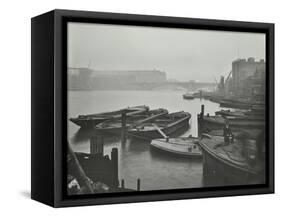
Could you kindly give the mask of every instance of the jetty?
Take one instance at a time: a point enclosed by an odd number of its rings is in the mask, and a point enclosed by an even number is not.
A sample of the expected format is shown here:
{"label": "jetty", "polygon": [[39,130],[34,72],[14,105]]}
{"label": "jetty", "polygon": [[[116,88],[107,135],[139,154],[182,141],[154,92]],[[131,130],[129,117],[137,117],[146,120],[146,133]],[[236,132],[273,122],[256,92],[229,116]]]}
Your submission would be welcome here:
{"label": "jetty", "polygon": [[136,181],[136,189],[130,189],[125,187],[125,180],[123,179],[119,180],[118,165],[118,148],[112,148],[110,156],[104,154],[104,140],[102,136],[93,136],[90,140],[90,153],[74,152],[68,143],[67,168],[67,190],[69,195],[86,194],[104,193],[111,192],[126,192],[140,190],[140,180],[139,177]]}

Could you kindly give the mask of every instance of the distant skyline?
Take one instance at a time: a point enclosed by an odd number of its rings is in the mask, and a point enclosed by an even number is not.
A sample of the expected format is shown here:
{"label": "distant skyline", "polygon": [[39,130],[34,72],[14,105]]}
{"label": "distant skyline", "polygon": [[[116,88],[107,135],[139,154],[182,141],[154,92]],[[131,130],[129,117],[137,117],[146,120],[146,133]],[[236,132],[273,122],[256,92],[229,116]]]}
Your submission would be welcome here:
{"label": "distant skyline", "polygon": [[193,80],[205,82],[213,82],[222,75],[227,76],[231,69],[231,65],[232,61],[238,58],[243,58],[254,57],[256,60],[265,59],[265,34],[259,33],[251,33],[199,30],[152,27],[124,26],[120,25],[98,24],[68,23],[68,67],[89,67],[96,70],[151,70],[155,69],[165,71],[168,79],[175,79],[181,81],[186,81]]}

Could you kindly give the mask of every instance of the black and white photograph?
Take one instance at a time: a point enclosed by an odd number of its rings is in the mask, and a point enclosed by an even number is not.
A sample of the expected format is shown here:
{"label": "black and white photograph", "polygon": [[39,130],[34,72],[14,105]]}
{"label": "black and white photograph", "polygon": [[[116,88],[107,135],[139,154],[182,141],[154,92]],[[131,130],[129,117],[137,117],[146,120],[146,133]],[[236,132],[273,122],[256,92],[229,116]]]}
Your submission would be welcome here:
{"label": "black and white photograph", "polygon": [[266,133],[265,129],[266,73],[266,38],[264,33],[172,28],[91,23],[67,22],[67,142],[68,146],[67,165],[67,195],[114,193],[118,192],[186,189],[265,184],[266,172],[265,149]]}

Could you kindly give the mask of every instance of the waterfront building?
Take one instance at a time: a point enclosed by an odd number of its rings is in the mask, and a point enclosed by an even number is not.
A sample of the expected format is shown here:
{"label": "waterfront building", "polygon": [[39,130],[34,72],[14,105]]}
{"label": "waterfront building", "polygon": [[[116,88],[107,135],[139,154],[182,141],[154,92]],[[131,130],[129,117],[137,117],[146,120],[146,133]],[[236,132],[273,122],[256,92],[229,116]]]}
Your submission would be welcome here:
{"label": "waterfront building", "polygon": [[265,76],[265,62],[262,58],[260,61],[257,61],[253,58],[251,57],[246,60],[247,59],[238,59],[232,62],[232,73],[231,84],[229,90],[230,91],[236,95],[241,96],[250,96],[254,94],[259,94],[265,91],[261,90],[264,88]]}
{"label": "waterfront building", "polygon": [[72,68],[68,68],[68,89],[90,89],[92,85],[92,78],[93,70],[84,67],[78,68],[70,67]]}
{"label": "waterfront building", "polygon": [[165,72],[158,70],[153,69],[155,70],[99,70],[93,71],[94,78],[98,78],[100,79],[102,78],[110,80],[112,79],[116,80],[116,78],[122,78],[124,82],[130,83],[134,82],[135,83],[158,83],[165,82],[167,81],[166,74]]}
{"label": "waterfront building", "polygon": [[68,88],[71,89],[127,89],[137,89],[141,88],[147,84],[159,83],[163,83],[167,82],[166,73],[162,71],[158,70],[94,70],[87,68],[68,68]]}

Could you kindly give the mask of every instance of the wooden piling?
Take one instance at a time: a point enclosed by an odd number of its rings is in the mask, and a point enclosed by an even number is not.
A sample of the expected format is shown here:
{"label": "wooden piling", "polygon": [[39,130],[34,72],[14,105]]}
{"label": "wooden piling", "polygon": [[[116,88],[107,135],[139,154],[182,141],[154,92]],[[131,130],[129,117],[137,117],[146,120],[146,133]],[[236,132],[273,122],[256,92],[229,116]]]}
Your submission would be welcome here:
{"label": "wooden piling", "polygon": [[112,181],[113,187],[117,188],[119,186],[118,171],[118,149],[116,148],[112,148],[111,154],[112,168],[112,176],[113,180]]}
{"label": "wooden piling", "polygon": [[204,104],[202,104],[201,107],[201,114],[200,112],[202,119],[204,115]]}
{"label": "wooden piling", "polygon": [[127,128],[126,130],[126,111],[123,111],[122,114],[122,119],[121,117],[122,124],[121,137],[121,141],[122,145],[126,144],[126,136],[127,138],[126,132]]}
{"label": "wooden piling", "polygon": [[102,136],[93,136],[92,138],[91,136],[90,143],[90,154],[100,154],[102,157],[104,154],[104,140]]}
{"label": "wooden piling", "polygon": [[140,179],[138,177],[137,182],[137,191],[140,191]]}
{"label": "wooden piling", "polygon": [[88,178],[80,164],[75,154],[69,144],[68,142],[68,173],[73,175],[74,176],[81,187],[85,187],[85,192],[88,193],[95,193],[91,184],[91,180]]}

